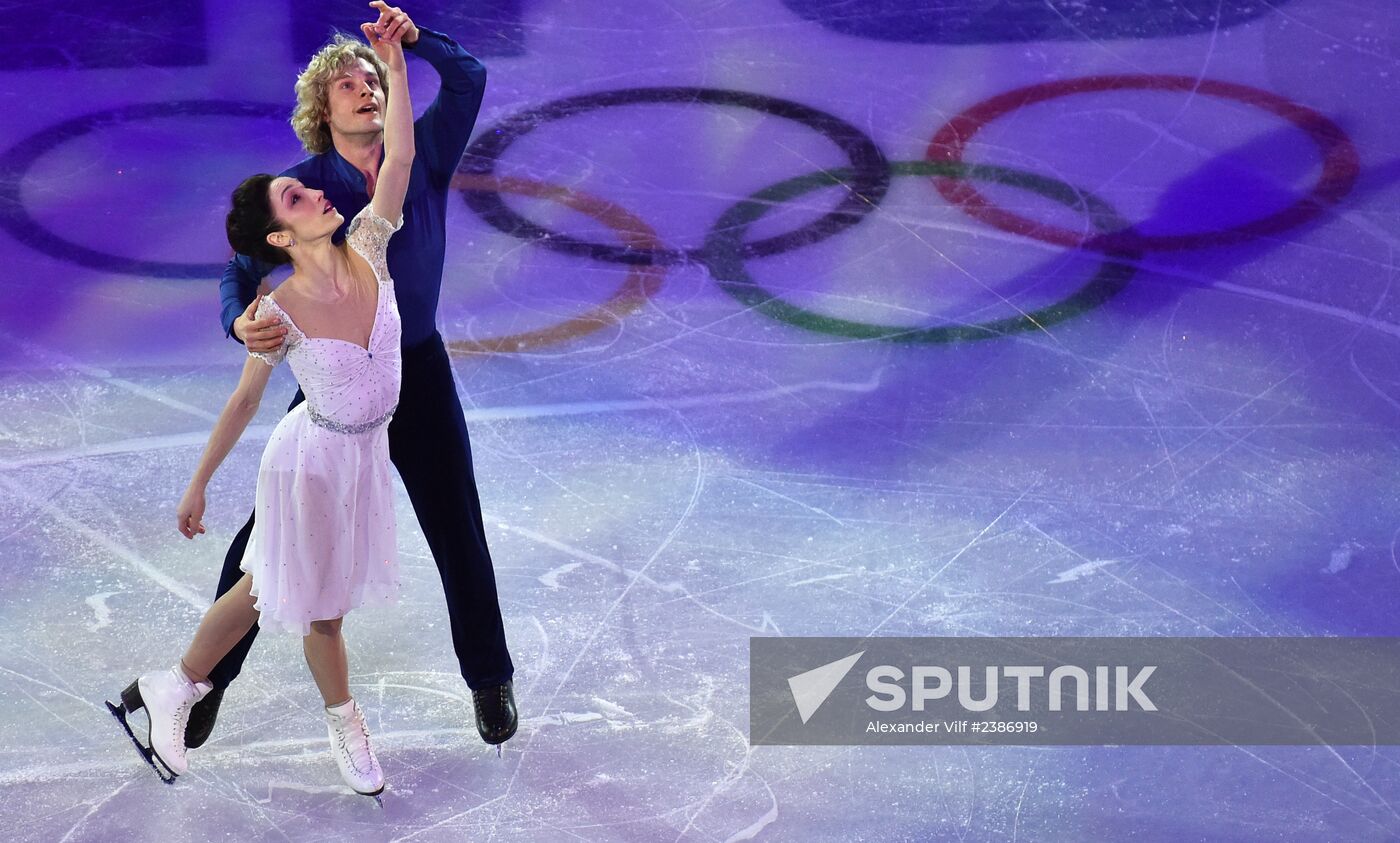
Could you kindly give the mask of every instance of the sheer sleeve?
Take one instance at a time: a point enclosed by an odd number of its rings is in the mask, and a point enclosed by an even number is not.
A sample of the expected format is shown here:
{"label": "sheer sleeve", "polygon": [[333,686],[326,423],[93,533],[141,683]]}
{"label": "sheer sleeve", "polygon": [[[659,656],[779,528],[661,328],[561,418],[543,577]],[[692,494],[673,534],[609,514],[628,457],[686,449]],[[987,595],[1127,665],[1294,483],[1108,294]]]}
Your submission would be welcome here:
{"label": "sheer sleeve", "polygon": [[275,367],[285,359],[286,355],[295,342],[300,339],[300,331],[292,324],[286,314],[268,296],[264,296],[261,300],[254,319],[263,319],[269,316],[277,316],[288,330],[283,342],[278,348],[270,352],[258,352],[248,351],[249,355],[260,360],[269,366]]}
{"label": "sheer sleeve", "polygon": [[374,213],[372,204],[366,206],[352,221],[347,233],[346,242],[367,261],[375,272],[380,283],[392,283],[387,269],[386,255],[389,238],[403,226],[403,217],[401,213],[397,222],[393,223]]}

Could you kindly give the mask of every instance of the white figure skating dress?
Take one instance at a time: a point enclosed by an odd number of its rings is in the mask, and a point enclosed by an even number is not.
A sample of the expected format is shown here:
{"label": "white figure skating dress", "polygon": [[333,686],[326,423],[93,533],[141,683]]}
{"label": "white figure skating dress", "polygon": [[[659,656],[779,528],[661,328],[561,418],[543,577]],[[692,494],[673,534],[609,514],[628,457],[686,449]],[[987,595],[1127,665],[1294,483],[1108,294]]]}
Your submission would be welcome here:
{"label": "white figure skating dress", "polygon": [[387,427],[398,400],[401,380],[401,323],[385,255],[389,237],[403,225],[389,223],[366,206],[351,222],[345,242],[372,266],[378,283],[375,318],[367,349],[347,340],[306,336],[269,295],[263,298],[256,318],[276,314],[288,330],[283,345],[273,353],[252,353],[273,367],[287,359],[306,399],[279,421],[266,447],[258,473],[254,527],[240,567],[253,576],[252,589],[262,628],[309,634],[311,621],[340,617],[355,606],[396,603],[399,589],[394,502]]}

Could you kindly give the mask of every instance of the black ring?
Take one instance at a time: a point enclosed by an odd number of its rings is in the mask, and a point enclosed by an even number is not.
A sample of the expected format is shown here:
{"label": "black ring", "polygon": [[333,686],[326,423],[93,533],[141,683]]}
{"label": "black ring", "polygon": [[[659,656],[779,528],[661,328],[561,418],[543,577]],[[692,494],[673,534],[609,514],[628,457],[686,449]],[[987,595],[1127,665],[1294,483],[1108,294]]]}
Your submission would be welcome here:
{"label": "black ring", "polygon": [[[877,325],[825,315],[791,304],[763,287],[749,275],[738,244],[750,226],[776,206],[818,189],[841,184],[850,173],[837,170],[798,176],[770,186],[735,204],[721,216],[706,243],[706,265],[720,288],[750,309],[805,330],[859,340],[870,339],[906,343],[953,343],[996,338],[1025,331],[1041,330],[1099,307],[1123,290],[1134,275],[1141,252],[1125,249],[1102,253],[1099,270],[1081,287],[1060,301],[1014,316],[981,323],[918,327]],[[1008,168],[952,162],[911,161],[890,163],[891,175],[985,180],[1030,191],[1071,208],[1083,209],[1096,229],[1108,232],[1124,230],[1129,224],[1102,199],[1053,178]]]}
{"label": "black ring", "polygon": [[[889,188],[890,174],[885,156],[871,136],[841,118],[800,103],[756,93],[697,87],[660,87],[620,89],[556,100],[513,116],[486,130],[466,150],[460,171],[493,176],[498,159],[511,144],[544,123],[603,108],[643,104],[705,104],[745,108],[799,123],[829,138],[849,159],[847,195],[835,209],[805,226],[785,234],[745,244],[742,252],[747,259],[774,255],[822,240],[856,224],[881,202]],[[512,210],[497,192],[462,191],[466,205],[494,227],[506,233],[564,253],[624,264],[669,264],[699,260],[704,246],[688,249],[648,250],[585,241],[551,231]]]}
{"label": "black ring", "polygon": [[31,135],[0,155],[0,226],[18,241],[38,251],[61,260],[96,269],[118,273],[165,278],[211,277],[221,275],[227,263],[210,264],[151,261],[110,254],[69,241],[51,231],[31,216],[22,203],[21,186],[26,173],[44,154],[64,143],[95,131],[131,121],[174,116],[206,116],[210,115],[286,119],[287,108],[264,103],[209,100],[193,100],[165,103],[137,104],[94,113],[67,120]]}

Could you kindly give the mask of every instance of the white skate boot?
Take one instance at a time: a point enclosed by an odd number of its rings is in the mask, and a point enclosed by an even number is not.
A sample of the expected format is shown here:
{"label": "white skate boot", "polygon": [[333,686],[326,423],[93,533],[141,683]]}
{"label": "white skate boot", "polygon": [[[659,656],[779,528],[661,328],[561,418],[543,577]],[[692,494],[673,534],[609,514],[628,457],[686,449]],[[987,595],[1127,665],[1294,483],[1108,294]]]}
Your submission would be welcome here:
{"label": "white skate boot", "polygon": [[383,773],[370,745],[368,732],[363,713],[353,699],[338,706],[325,708],[331,749],[344,780],[356,792],[363,795],[376,796],[384,790],[385,783]]}
{"label": "white skate boot", "polygon": [[[192,706],[212,690],[212,684],[205,682],[195,683],[187,677],[178,664],[172,668],[143,675],[121,693],[121,707],[108,703],[108,707],[121,723],[145,759],[168,784],[188,770],[184,738],[188,717]],[[146,710],[148,721],[147,739],[144,745],[131,728],[126,716],[142,708]]]}

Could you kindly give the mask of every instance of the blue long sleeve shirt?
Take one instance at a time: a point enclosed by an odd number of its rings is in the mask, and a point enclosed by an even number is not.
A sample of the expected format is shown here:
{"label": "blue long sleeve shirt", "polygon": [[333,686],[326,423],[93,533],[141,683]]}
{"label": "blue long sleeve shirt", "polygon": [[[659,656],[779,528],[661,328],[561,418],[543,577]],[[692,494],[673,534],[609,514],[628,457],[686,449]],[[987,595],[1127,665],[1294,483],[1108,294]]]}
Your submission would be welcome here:
{"label": "blue long sleeve shirt", "polygon": [[[445,251],[447,189],[477,119],[485,86],[486,68],[448,36],[419,27],[419,39],[407,50],[429,62],[442,79],[438,95],[414,125],[415,155],[404,204],[404,225],[388,244],[387,263],[394,282],[402,323],[402,344],[408,348],[432,336],[435,328]],[[281,173],[323,192],[347,220],[333,236],[333,242],[342,242],[350,220],[371,201],[364,175],[333,148],[324,153],[310,156]],[[255,298],[260,282],[274,267],[238,253],[228,263],[220,284],[223,327],[231,337],[234,322]]]}

